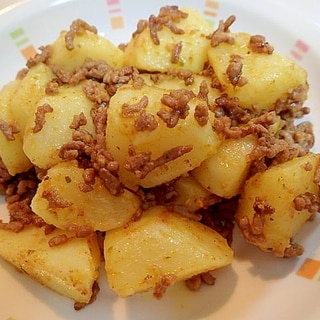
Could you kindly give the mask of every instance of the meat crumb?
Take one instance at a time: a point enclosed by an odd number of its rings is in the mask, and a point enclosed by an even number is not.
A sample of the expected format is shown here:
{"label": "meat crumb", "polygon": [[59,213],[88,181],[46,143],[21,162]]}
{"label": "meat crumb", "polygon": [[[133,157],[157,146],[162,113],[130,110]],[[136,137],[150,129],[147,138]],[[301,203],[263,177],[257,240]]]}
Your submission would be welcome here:
{"label": "meat crumb", "polygon": [[51,113],[54,111],[52,107],[47,103],[46,103],[41,106],[38,106],[35,114],[35,118],[34,122],[35,124],[32,130],[33,130],[33,133],[37,133],[41,131],[46,121],[45,118],[45,114],[47,113]]}
{"label": "meat crumb", "polygon": [[237,55],[231,55],[230,62],[227,68],[226,73],[229,80],[232,85],[241,87],[248,83],[248,80],[244,77],[242,75],[242,71],[243,65],[241,56]]}
{"label": "meat crumb", "polygon": [[229,16],[226,21],[220,20],[219,23],[218,27],[209,38],[211,39],[211,46],[214,47],[218,46],[221,43],[225,43],[232,44],[234,43],[234,39],[230,33],[229,29],[236,19],[237,18],[233,15]]}
{"label": "meat crumb", "polygon": [[0,130],[3,134],[5,136],[6,140],[11,141],[15,140],[15,139],[14,135],[20,132],[20,131],[16,125],[14,124],[8,124],[5,120],[1,119],[0,120]]}
{"label": "meat crumb", "polygon": [[178,278],[174,275],[168,274],[170,275],[165,275],[161,276],[159,282],[156,283],[153,294],[154,297],[159,300],[160,299],[164,296],[165,293],[168,288],[169,287],[176,283],[177,279]]}
{"label": "meat crumb", "polygon": [[253,52],[261,53],[272,54],[274,50],[273,46],[270,45],[266,40],[264,36],[260,35],[254,35],[250,37],[249,46],[249,48],[251,48]]}

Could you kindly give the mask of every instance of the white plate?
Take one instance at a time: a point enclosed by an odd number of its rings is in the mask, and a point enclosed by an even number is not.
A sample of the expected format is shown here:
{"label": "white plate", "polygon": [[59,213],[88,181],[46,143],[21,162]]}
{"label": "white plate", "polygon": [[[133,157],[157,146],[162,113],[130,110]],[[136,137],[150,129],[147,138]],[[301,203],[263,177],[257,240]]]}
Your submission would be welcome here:
{"label": "white plate", "polygon": [[[152,298],[150,294],[139,295],[125,299],[120,299],[107,288],[105,277],[101,276],[100,283],[101,289],[96,302],[79,312],[75,312],[71,301],[52,292],[36,283],[25,275],[18,273],[4,261],[0,261],[0,319],[31,319],[35,320],[82,319],[151,319],[158,320],[221,319],[283,319],[320,319],[320,266],[320,233],[318,229],[320,221],[319,217],[312,223],[308,223],[295,240],[304,245],[306,250],[302,257],[285,260],[275,258],[245,244],[238,235],[235,235],[234,246],[236,258],[232,266],[216,272],[217,282],[214,287],[206,287],[196,293],[188,291],[182,284],[171,288],[162,300],[158,301]],[[42,45],[52,42],[57,36],[60,30],[68,28],[73,19],[82,18],[95,25],[101,33],[117,44],[128,41],[139,18],[146,18],[152,13],[157,13],[161,5],[170,4],[196,7],[210,20],[216,22],[227,17],[231,14],[236,14],[238,19],[232,30],[265,35],[277,50],[291,57],[309,71],[310,94],[308,105],[313,108],[310,118],[314,122],[316,135],[320,137],[320,111],[318,107],[320,100],[320,23],[313,19],[320,15],[320,3],[312,0],[304,1],[304,6],[312,9],[309,16],[301,16],[292,7],[289,0],[276,2],[248,0],[243,1],[229,0],[208,0],[204,1],[178,0],[173,3],[169,0],[136,1],[128,0],[70,0],[45,0],[11,1],[5,0],[0,11],[0,37],[1,41],[0,78],[0,86],[9,81],[25,63],[25,56]],[[0,217],[6,213],[3,203],[0,208]],[[320,151],[320,138],[315,146],[315,151]]]}

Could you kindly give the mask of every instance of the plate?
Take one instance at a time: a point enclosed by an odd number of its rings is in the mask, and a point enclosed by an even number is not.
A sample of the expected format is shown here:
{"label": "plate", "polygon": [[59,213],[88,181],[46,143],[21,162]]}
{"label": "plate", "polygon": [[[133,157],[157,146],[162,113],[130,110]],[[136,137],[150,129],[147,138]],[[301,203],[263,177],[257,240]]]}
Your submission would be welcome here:
{"label": "plate", "polygon": [[[264,253],[244,243],[236,231],[234,243],[235,260],[232,265],[215,273],[217,280],[215,286],[202,288],[199,292],[191,292],[181,284],[171,287],[162,300],[157,301],[149,294],[143,294],[124,299],[119,298],[108,288],[106,280],[102,273],[100,281],[101,290],[95,303],[78,312],[73,310],[73,302],[56,294],[36,283],[27,276],[19,273],[4,261],[0,261],[0,320],[14,319],[53,320],[71,319],[75,320],[94,319],[166,320],[213,319],[291,319],[320,319],[320,247],[319,216],[315,221],[307,224],[295,239],[305,247],[305,253],[300,257],[292,259],[279,259]],[[320,4],[312,0],[304,1],[302,7],[311,9],[298,11],[300,1],[283,1],[227,0],[184,1],[158,0],[147,1],[137,0],[94,0],[90,1],[86,0],[30,0],[28,1],[4,1],[0,7],[0,36],[1,40],[0,79],[0,86],[13,79],[17,71],[23,67],[28,56],[32,54],[42,45],[50,43],[56,39],[60,30],[68,28],[72,20],[81,18],[96,26],[101,34],[117,44],[128,41],[140,18],[146,18],[152,13],[157,13],[160,7],[168,4],[195,7],[209,20],[216,24],[219,19],[224,19],[234,13],[238,18],[232,30],[265,35],[278,51],[290,57],[307,70],[309,74],[310,93],[307,105],[313,109],[309,117],[314,124],[316,136],[320,137],[320,55],[320,23],[316,19],[320,12]],[[0,217],[5,215],[5,206],[2,198],[0,206]],[[320,138],[315,144],[314,151],[320,151]]]}

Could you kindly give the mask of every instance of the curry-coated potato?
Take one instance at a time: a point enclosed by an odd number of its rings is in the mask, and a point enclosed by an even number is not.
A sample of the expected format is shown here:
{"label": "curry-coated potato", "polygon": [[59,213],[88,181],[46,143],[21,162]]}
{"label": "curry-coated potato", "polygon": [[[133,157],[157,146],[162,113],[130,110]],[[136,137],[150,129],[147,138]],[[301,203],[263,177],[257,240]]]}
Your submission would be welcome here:
{"label": "curry-coated potato", "polygon": [[186,208],[189,212],[193,213],[200,209],[209,207],[209,205],[212,205],[220,201],[222,199],[220,197],[216,196],[206,189],[191,175],[180,176],[174,183],[174,189],[177,194],[174,199],[173,204]]}
{"label": "curry-coated potato", "polygon": [[79,227],[83,226],[91,228],[93,230],[105,231],[122,226],[133,218],[140,206],[140,201],[136,195],[127,190],[118,196],[112,195],[106,188],[101,180],[96,176],[95,183],[91,186],[92,190],[86,192],[79,190],[84,183],[84,169],[78,168],[76,162],[71,161],[69,162],[62,162],[49,169],[45,177],[40,184],[34,197],[31,205],[32,209],[36,214],[44,219],[47,223],[52,224],[61,229],[67,229],[71,226],[75,226]]}
{"label": "curry-coated potato", "polygon": [[16,91],[20,84],[20,80],[16,80],[11,82],[4,86],[0,92],[0,139],[0,157],[3,163],[7,169],[10,175],[14,176],[18,173],[24,172],[31,168],[32,164],[26,156],[23,151],[23,135],[19,129],[11,111],[10,104],[14,96]]}
{"label": "curry-coated potato", "polygon": [[[86,238],[75,238],[73,234],[57,229],[48,235],[45,235],[44,228],[39,228],[28,225],[25,229],[17,233],[8,230],[0,229],[0,256],[18,269],[26,273],[40,283],[56,292],[77,302],[86,303],[90,301],[92,294],[92,288],[99,275],[98,269],[101,262],[100,251],[96,235],[94,234]],[[55,237],[61,236],[63,234],[70,238],[67,242],[56,246],[49,246],[49,241]]]}
{"label": "curry-coated potato", "polygon": [[249,155],[257,145],[257,137],[254,135],[249,135],[245,137],[237,139],[228,139],[223,141],[217,152],[202,162],[200,166],[192,171],[193,177],[205,188],[212,193],[224,198],[230,198],[240,193],[242,189],[243,184],[246,179],[251,162]]}
{"label": "curry-coated potato", "polygon": [[212,32],[213,28],[212,24],[206,20],[194,9],[182,9],[186,16],[170,22],[182,31],[176,33],[171,31],[169,27],[169,23],[156,32],[159,43],[155,43],[151,35],[150,24],[141,32],[133,36],[131,40],[125,48],[124,59],[126,65],[131,65],[141,70],[165,72],[171,69],[187,69],[197,73],[201,71],[208,60],[207,52],[211,42],[205,37]]}
{"label": "curry-coated potato", "polygon": [[104,244],[105,264],[109,285],[119,296],[124,297],[153,289],[160,285],[162,281],[169,280],[170,284],[187,279],[197,274],[210,271],[230,264],[233,258],[233,252],[223,237],[213,230],[198,222],[168,211],[165,207],[151,207],[138,221],[132,222],[125,227],[115,229],[107,233]]}
{"label": "curry-coated potato", "polygon": [[[107,147],[114,158],[120,165],[119,174],[121,181],[128,187],[134,189],[139,185],[146,187],[152,187],[172,180],[200,165],[202,161],[215,152],[220,142],[219,138],[212,128],[213,113],[208,111],[208,121],[201,126],[195,118],[195,110],[197,106],[201,105],[207,108],[206,102],[196,97],[190,99],[188,103],[189,109],[185,119],[180,119],[174,127],[168,127],[166,122],[157,114],[162,109],[168,116],[174,111],[161,102],[164,95],[170,95],[171,91],[156,87],[145,85],[138,89],[129,84],[120,87],[110,101],[108,112],[108,120],[106,132]],[[136,154],[151,158],[141,164],[134,163],[128,168],[128,157]],[[142,129],[139,121],[143,121],[148,116],[148,121],[143,123]],[[135,109],[138,104],[137,110],[132,112],[130,110]],[[150,122],[153,127],[148,129]],[[133,148],[133,152],[128,149]]]}
{"label": "curry-coated potato", "polygon": [[294,249],[294,245],[291,240],[303,226],[313,213],[307,206],[319,200],[319,187],[315,180],[315,174],[319,164],[320,155],[311,153],[302,157],[296,158],[287,162],[277,165],[271,167],[264,172],[257,173],[246,181],[243,192],[241,195],[239,206],[235,216],[246,241],[258,247],[262,250],[281,257],[290,255],[290,250]]}
{"label": "curry-coated potato", "polygon": [[[254,52],[249,45],[251,35],[244,33],[231,34],[234,38],[234,44],[230,44],[222,42],[217,46],[209,49],[208,54],[210,63],[214,70],[226,93],[231,97],[239,97],[241,107],[256,110],[259,114],[264,110],[273,110],[278,99],[282,99],[286,100],[292,91],[296,89],[299,95],[298,101],[303,102],[306,98],[306,93],[308,88],[306,71],[289,58],[275,51],[271,54]],[[240,73],[237,72],[228,74],[227,70],[232,60],[237,60],[232,56],[239,56],[242,69]],[[234,85],[234,80],[238,81],[238,74],[242,80],[247,80],[247,83],[243,85]],[[240,70],[239,63],[237,69]],[[296,94],[295,99],[298,99]]]}
{"label": "curry-coated potato", "polygon": [[[86,119],[87,123],[80,128],[87,130],[90,134],[95,135],[95,131],[93,121],[89,111],[95,106],[86,96],[81,84],[76,86],[61,86],[58,93],[53,95],[48,95],[44,97],[38,102],[36,110],[27,123],[24,138],[23,148],[25,153],[33,164],[38,167],[46,169],[60,162],[59,151],[62,146],[72,140],[72,134],[74,129],[70,128],[74,120],[74,116],[79,116],[82,112]],[[44,113],[44,122],[42,126],[37,126],[39,119],[39,113]],[[47,111],[41,111],[45,106],[47,107]]]}
{"label": "curry-coated potato", "polygon": [[73,44],[74,48],[71,50],[67,49],[65,39],[67,33],[66,31],[62,31],[56,41],[51,46],[52,54],[49,59],[49,63],[56,65],[72,74],[77,68],[81,67],[87,58],[97,61],[100,60],[104,61],[113,68],[121,68],[123,65],[123,59],[124,55],[123,51],[113,44],[107,39],[96,33],[87,30],[82,33],[76,34],[73,40]]}
{"label": "curry-coated potato", "polygon": [[10,104],[13,116],[22,134],[24,132],[26,124],[29,119],[34,113],[37,107],[37,104],[39,100],[46,96],[46,90],[47,84],[55,77],[50,67],[42,63],[39,63],[30,69],[24,78],[20,82],[18,87]]}

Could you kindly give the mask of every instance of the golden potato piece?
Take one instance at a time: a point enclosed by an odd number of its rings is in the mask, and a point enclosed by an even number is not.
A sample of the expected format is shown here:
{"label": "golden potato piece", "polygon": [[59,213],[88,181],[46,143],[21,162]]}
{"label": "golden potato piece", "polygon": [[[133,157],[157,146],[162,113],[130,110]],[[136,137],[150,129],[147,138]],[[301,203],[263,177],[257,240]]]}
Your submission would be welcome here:
{"label": "golden potato piece", "polygon": [[246,181],[237,212],[235,217],[246,241],[254,245],[267,252],[271,252],[275,255],[280,257],[301,254],[301,248],[292,243],[292,239],[303,226],[313,213],[312,204],[319,203],[319,186],[315,179],[315,174],[319,167],[319,163],[320,155],[311,153],[302,157],[296,158],[290,161],[271,167],[264,172],[258,173]]}
{"label": "golden potato piece", "polygon": [[9,174],[13,176],[17,174],[28,170],[33,166],[23,151],[23,134],[20,130],[15,120],[11,111],[10,104],[20,84],[20,80],[16,80],[9,83],[3,87],[0,93],[0,153],[0,157],[3,163],[8,170]]}
{"label": "golden potato piece", "polygon": [[[212,128],[214,114],[208,110],[206,102],[196,97],[191,97],[194,93],[190,90],[186,90],[181,93],[176,90],[171,91],[153,86],[145,85],[138,89],[129,84],[121,86],[111,99],[108,111],[108,120],[106,132],[107,147],[113,157],[120,165],[119,175],[122,182],[129,188],[135,189],[140,185],[144,187],[152,187],[172,180],[200,165],[202,161],[215,152],[221,141]],[[181,100],[190,99],[187,105],[188,110],[183,119],[179,119],[174,126],[166,122],[166,116],[169,123],[172,119],[171,115],[174,111],[162,103],[164,95],[170,101],[175,100],[174,94],[184,96]],[[195,115],[197,106],[201,106],[208,111],[207,120],[203,125],[199,124]],[[130,165],[130,159],[134,159],[135,153],[143,157],[150,157],[150,160],[136,168],[134,163]],[[161,111],[165,116],[160,116]]]}
{"label": "golden potato piece", "polygon": [[[92,288],[99,275],[98,270],[101,262],[100,257],[100,251],[95,233],[87,238],[75,238],[73,234],[62,231],[57,229],[48,235],[44,235],[44,229],[28,226],[23,231],[16,233],[8,230],[0,229],[0,256],[13,265],[19,270],[23,271],[43,285],[62,295],[67,297],[77,302],[86,303],[90,301],[92,294]],[[70,237],[68,241],[62,244],[56,246],[50,247],[48,242],[54,237],[60,236],[63,234]]]}
{"label": "golden potato piece", "polygon": [[[140,70],[164,72],[173,69],[183,69],[190,70],[196,73],[200,72],[203,68],[208,59],[207,52],[211,42],[205,37],[212,32],[213,28],[212,24],[204,19],[195,9],[183,9],[180,11],[171,7],[171,11],[175,12],[178,17],[180,12],[180,18],[174,19],[169,18],[169,23],[156,32],[156,37],[154,34],[154,28],[150,26],[154,24],[157,17],[150,18],[148,25],[143,31],[134,35],[126,47],[124,55],[125,64],[134,66]],[[180,31],[174,32],[169,28],[170,22]],[[160,10],[160,17],[166,14],[167,7]]]}
{"label": "golden potato piece", "polygon": [[233,252],[223,237],[213,230],[198,222],[168,211],[165,207],[152,207],[143,214],[140,220],[131,223],[127,226],[113,230],[107,233],[104,244],[105,264],[109,285],[119,296],[124,297],[160,286],[162,282],[167,280],[172,284],[177,281],[184,280],[200,273],[207,272],[230,264],[233,257]]}
{"label": "golden potato piece", "polygon": [[[37,108],[30,118],[26,125],[23,147],[25,153],[34,165],[41,168],[47,169],[62,161],[59,155],[60,148],[65,144],[73,140],[72,136],[74,129],[70,128],[74,120],[74,117],[83,114],[87,123],[80,128],[87,130],[90,134],[95,135],[95,130],[92,118],[90,114],[91,109],[94,107],[94,103],[87,98],[82,88],[82,84],[75,86],[61,86],[57,94],[43,97],[37,104]],[[43,114],[44,120],[43,124],[39,125],[39,114]]]}
{"label": "golden potato piece", "polygon": [[83,178],[84,170],[79,168],[76,162],[62,162],[49,169],[46,176],[40,184],[31,205],[34,212],[48,223],[56,226],[61,229],[67,229],[71,226],[84,226],[94,230],[106,231],[123,225],[130,221],[140,207],[140,201],[137,196],[127,190],[118,196],[112,195],[106,188],[101,180],[97,176],[90,192],[79,191],[81,186],[84,182]]}
{"label": "golden potato piece", "polygon": [[202,162],[200,166],[192,171],[193,177],[205,188],[212,193],[225,198],[230,198],[240,193],[244,182],[247,177],[248,172],[251,162],[249,155],[256,146],[257,144],[257,137],[253,135],[251,135],[238,139],[231,139],[223,141],[217,152],[207,159]]}
{"label": "golden potato piece", "polygon": [[72,42],[73,44],[73,49],[67,49],[65,38],[67,34],[67,31],[62,31],[56,41],[51,46],[52,53],[48,63],[56,65],[71,73],[73,73],[78,68],[82,66],[86,59],[90,58],[92,60],[96,61],[100,60],[104,61],[113,68],[122,68],[124,60],[124,52],[121,50],[107,39],[100,35],[88,30],[84,30],[84,32],[80,32],[75,35]]}
{"label": "golden potato piece", "polygon": [[[226,93],[231,97],[238,97],[240,105],[245,108],[252,109],[259,113],[265,110],[273,110],[277,101],[281,99],[286,100],[295,89],[295,103],[302,102],[307,98],[306,93],[308,88],[306,71],[293,61],[277,52],[271,54],[255,52],[249,44],[251,35],[244,33],[237,33],[235,34],[230,34],[234,39],[234,44],[222,43],[215,47],[209,48],[208,54],[210,63],[214,70]],[[240,86],[237,82],[244,81]],[[234,71],[228,71],[229,68]]]}

